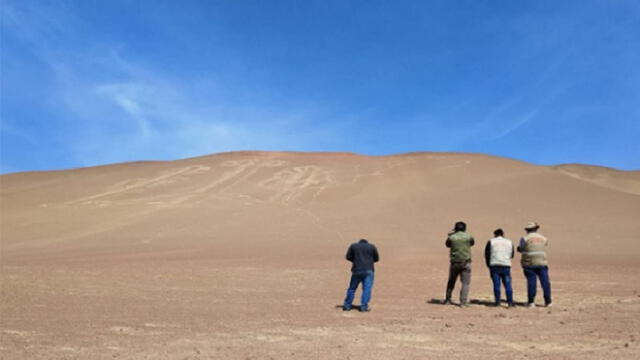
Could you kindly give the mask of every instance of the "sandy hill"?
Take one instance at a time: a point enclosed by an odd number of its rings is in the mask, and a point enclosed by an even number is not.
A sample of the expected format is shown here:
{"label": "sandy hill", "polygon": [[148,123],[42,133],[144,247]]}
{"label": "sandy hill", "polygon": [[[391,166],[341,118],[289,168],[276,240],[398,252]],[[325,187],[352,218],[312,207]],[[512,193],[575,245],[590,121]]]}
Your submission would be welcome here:
{"label": "sandy hill", "polygon": [[[332,255],[331,248],[361,237],[367,237],[390,247],[416,247],[434,250],[440,247],[443,236],[456,219],[466,220],[479,238],[487,238],[495,227],[504,227],[508,234],[517,237],[526,221],[533,219],[543,224],[546,231],[554,234],[556,251],[590,255],[593,251],[606,250],[617,259],[639,255],[640,247],[634,245],[640,230],[640,172],[625,172],[587,166],[573,165],[547,168],[506,159],[479,155],[419,153],[385,157],[368,157],[350,154],[239,152],[168,162],[150,162],[122,164],[74,170],[6,175],[1,177],[3,249],[9,262],[15,256],[75,256],[73,250],[82,250],[81,256],[110,256],[114,253],[141,256],[209,250],[220,256],[227,256],[220,249],[250,256],[258,247],[277,257],[282,251],[305,251],[309,245],[319,246],[320,255]],[[610,239],[616,239],[617,247],[610,249]]]}
{"label": "sandy hill", "polygon": [[[431,358],[445,358],[454,344],[441,328],[449,310],[424,304],[426,297],[441,297],[446,276],[447,254],[442,242],[455,220],[465,220],[480,244],[474,248],[476,296],[491,298],[482,258],[483,245],[497,226],[505,229],[507,237],[517,240],[526,221],[537,220],[552,243],[551,258],[555,268],[557,294],[577,304],[585,296],[599,299],[606,294],[627,307],[606,309],[622,318],[613,330],[637,325],[640,303],[632,288],[622,286],[640,266],[640,171],[628,172],[583,165],[544,167],[507,159],[474,154],[416,153],[376,158],[345,153],[234,152],[168,162],[140,162],[61,171],[0,175],[1,262],[3,267],[2,348],[10,357],[77,358],[150,357],[182,358],[206,351],[220,358],[340,358],[352,351],[342,340],[348,332],[350,317],[332,308],[341,301],[349,270],[342,257],[349,243],[365,236],[377,245],[382,255],[374,299],[379,305],[367,320],[355,320],[372,342],[387,344],[369,355],[380,358],[411,358],[431,347]],[[594,346],[586,332],[571,345],[541,349],[550,359],[578,354],[595,359],[615,347],[601,338]],[[487,309],[479,308],[473,325],[457,324],[470,334],[461,340],[475,347],[471,334]],[[504,356],[529,347],[514,337],[510,345],[500,348]],[[622,357],[638,354],[637,347],[619,345]],[[417,311],[434,321],[428,325],[412,318]],[[592,270],[598,274],[596,287],[584,276]],[[377,332],[381,325],[387,326],[390,336]],[[166,337],[178,340],[156,348]],[[538,320],[518,318],[512,322],[530,321],[533,327]],[[584,306],[595,311],[598,299]],[[400,345],[407,349],[405,353],[391,351]],[[589,322],[597,330],[602,319]],[[513,278],[522,281],[518,266]],[[412,329],[403,335],[402,326]]]}

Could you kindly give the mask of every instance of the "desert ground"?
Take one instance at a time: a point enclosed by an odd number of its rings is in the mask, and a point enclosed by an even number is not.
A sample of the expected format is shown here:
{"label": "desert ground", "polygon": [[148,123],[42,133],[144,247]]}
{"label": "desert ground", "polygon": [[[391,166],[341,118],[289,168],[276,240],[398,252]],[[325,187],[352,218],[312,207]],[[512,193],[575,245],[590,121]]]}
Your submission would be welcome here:
{"label": "desert ground", "polygon": [[[508,159],[475,154],[421,153],[376,157],[339,153],[234,152],[169,162],[141,162],[59,171],[8,174],[0,176],[0,253],[1,275],[0,314],[0,359],[599,359],[640,359],[640,173],[585,165],[539,166]],[[486,307],[493,297],[482,249],[498,226],[515,242],[522,236],[526,221],[540,222],[540,231],[550,239],[550,271],[554,308]],[[442,304],[448,272],[448,253],[443,244],[447,233],[458,219],[466,221],[477,242],[474,248],[470,308]],[[365,237],[380,249],[370,313],[343,312],[340,308],[351,272],[344,255],[349,244]],[[526,301],[525,282],[517,254],[512,269],[516,302]],[[453,295],[457,302],[459,285]]]}

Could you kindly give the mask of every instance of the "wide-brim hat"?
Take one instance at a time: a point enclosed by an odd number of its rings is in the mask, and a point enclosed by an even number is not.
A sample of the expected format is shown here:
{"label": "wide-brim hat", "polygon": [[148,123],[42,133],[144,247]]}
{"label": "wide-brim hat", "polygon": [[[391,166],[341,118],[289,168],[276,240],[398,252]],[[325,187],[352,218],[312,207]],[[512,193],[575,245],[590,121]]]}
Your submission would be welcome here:
{"label": "wide-brim hat", "polygon": [[534,222],[528,222],[525,226],[525,230],[534,230],[539,228],[540,227],[538,223]]}

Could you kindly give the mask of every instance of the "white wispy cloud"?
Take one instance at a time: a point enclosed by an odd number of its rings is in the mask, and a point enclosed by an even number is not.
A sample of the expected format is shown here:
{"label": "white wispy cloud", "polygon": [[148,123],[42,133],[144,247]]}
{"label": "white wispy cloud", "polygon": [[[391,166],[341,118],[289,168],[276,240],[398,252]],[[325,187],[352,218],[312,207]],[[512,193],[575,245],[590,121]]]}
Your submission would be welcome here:
{"label": "white wispy cloud", "polygon": [[[137,66],[127,63],[123,66],[124,59],[119,56],[119,61],[109,64],[128,74],[127,82],[87,83],[74,81],[72,85],[64,87],[73,93],[65,96],[67,106],[71,109],[81,109],[82,130],[73,141],[75,152],[85,165],[90,165],[107,162],[147,159],[171,159],[224,151],[243,149],[302,149],[319,140],[315,134],[326,131],[321,120],[326,113],[311,106],[304,109],[269,107],[262,107],[208,98],[206,102],[192,99],[193,89],[183,83],[174,81],[155,71],[153,80],[144,73],[135,73]],[[95,104],[87,108],[86,104]]]}
{"label": "white wispy cloud", "polygon": [[137,134],[144,140],[150,139],[151,131],[151,124],[148,118],[148,110],[139,101],[136,97],[135,84],[111,84],[107,85],[97,86],[96,91],[98,95],[104,95],[106,102],[112,102],[122,109],[126,114],[129,117],[134,120],[137,126]]}
{"label": "white wispy cloud", "polygon": [[12,124],[10,120],[6,118],[2,117],[0,120],[0,134],[4,135],[8,135],[19,138],[27,142],[31,145],[36,145],[37,141],[31,134],[24,130]]}
{"label": "white wispy cloud", "polygon": [[500,139],[508,135],[521,127],[526,124],[534,118],[538,114],[539,110],[537,109],[528,112],[524,114],[517,117],[511,121],[505,121],[499,129],[494,136],[489,138],[491,141]]}
{"label": "white wispy cloud", "polygon": [[[165,73],[153,65],[131,55],[124,55],[118,44],[94,43],[91,48],[78,53],[76,48],[54,47],[65,34],[82,31],[82,21],[73,17],[73,10],[16,3],[3,6],[2,15],[8,19],[2,27],[29,43],[35,55],[49,67],[53,90],[47,102],[53,103],[64,120],[56,124],[67,135],[60,142],[69,148],[78,163],[84,166],[115,162],[150,159],[173,159],[217,152],[243,149],[286,150],[317,148],[335,142],[349,125],[348,116],[342,116],[321,105],[310,103],[301,104],[263,101],[263,105],[250,104],[227,97],[216,96],[225,90],[216,87],[215,76],[210,76],[212,80],[193,85],[196,79]],[[200,74],[201,79],[215,74]]]}

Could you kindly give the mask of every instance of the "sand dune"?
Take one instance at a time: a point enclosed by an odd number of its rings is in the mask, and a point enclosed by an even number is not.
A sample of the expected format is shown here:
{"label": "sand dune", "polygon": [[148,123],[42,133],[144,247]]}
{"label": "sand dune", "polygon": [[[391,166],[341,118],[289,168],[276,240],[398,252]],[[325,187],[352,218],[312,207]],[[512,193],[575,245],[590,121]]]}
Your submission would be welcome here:
{"label": "sand dune", "polygon": [[590,182],[601,186],[637,195],[640,195],[640,171],[621,171],[614,169],[604,167],[572,164],[568,164],[555,167],[560,171],[577,179]]}
{"label": "sand dune", "polygon": [[[640,174],[584,165],[536,166],[518,161],[475,154],[417,153],[383,157],[369,157],[346,153],[233,152],[169,162],[142,162],[60,171],[0,175],[2,294],[0,329],[0,351],[5,358],[105,358],[326,359],[367,356],[374,359],[525,358],[535,352],[536,358],[637,358],[640,354],[640,291],[635,276],[640,267]],[[481,252],[493,229],[501,226],[516,241],[525,221],[539,221],[551,242],[551,272],[557,307],[552,309],[493,309],[482,306],[492,295]],[[472,296],[478,304],[466,309],[430,304],[426,300],[442,297],[447,268],[447,253],[443,243],[447,230],[459,219],[465,220],[480,243],[474,250]],[[381,256],[371,313],[363,315],[338,311],[350,268],[342,258],[348,244],[364,236],[379,246]],[[517,300],[524,300],[524,281],[517,260],[513,269]]]}

